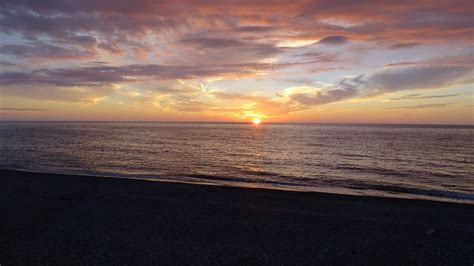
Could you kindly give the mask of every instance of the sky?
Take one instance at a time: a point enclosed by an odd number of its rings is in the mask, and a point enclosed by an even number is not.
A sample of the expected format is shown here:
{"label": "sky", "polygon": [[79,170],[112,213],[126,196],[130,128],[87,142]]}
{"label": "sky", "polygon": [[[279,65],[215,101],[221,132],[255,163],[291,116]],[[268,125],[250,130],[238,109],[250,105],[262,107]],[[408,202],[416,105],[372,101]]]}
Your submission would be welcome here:
{"label": "sky", "polygon": [[266,0],[256,1],[197,0],[192,1],[110,0],[1,0],[0,5],[0,120],[17,121],[83,120],[92,121],[202,121],[246,122],[258,117],[264,122],[368,123],[474,124],[474,3],[468,0],[353,1],[349,0],[281,1]]}

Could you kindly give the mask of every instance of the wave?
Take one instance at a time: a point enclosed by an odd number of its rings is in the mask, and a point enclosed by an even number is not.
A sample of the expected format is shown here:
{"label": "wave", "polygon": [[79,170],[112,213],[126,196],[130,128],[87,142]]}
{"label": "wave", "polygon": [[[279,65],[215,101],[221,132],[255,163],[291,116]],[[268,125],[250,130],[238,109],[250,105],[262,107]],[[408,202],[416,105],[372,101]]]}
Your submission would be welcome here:
{"label": "wave", "polygon": [[[37,171],[21,168],[10,168],[0,167],[0,170],[23,172],[75,175],[80,176],[90,176],[131,179],[162,181],[168,181],[182,183],[190,183],[205,184],[244,187],[246,186],[242,184],[250,184],[254,187],[258,187],[267,189],[286,190],[308,192],[320,192],[342,194],[340,189],[347,189],[355,191],[379,191],[374,196],[391,197],[395,195],[411,198],[415,197],[424,196],[432,200],[440,200],[445,199],[455,201],[474,202],[474,193],[455,191],[430,189],[407,187],[384,184],[373,184],[365,182],[355,182],[347,180],[334,180],[327,182],[321,182],[309,184],[297,183],[273,180],[261,179],[246,179],[235,177],[228,177],[215,175],[201,174],[197,174],[174,176],[165,176],[142,174],[101,173],[95,172],[85,171],[81,173],[74,172]],[[349,194],[370,196],[372,193],[347,193]],[[292,181],[298,180],[298,178],[288,177]]]}
{"label": "wave", "polygon": [[457,191],[448,191],[429,189],[424,189],[409,187],[405,187],[389,185],[367,184],[363,187],[357,186],[352,186],[349,188],[356,189],[370,189],[382,191],[400,193],[416,195],[422,195],[426,196],[446,198],[460,200],[467,200],[474,201],[474,193],[461,192]]}
{"label": "wave", "polygon": [[372,167],[364,167],[353,165],[336,165],[331,168],[338,170],[347,170],[357,172],[366,173],[370,173],[385,176],[410,177],[412,174],[404,172],[388,169],[384,168]]}
{"label": "wave", "polygon": [[[271,185],[270,189],[272,185],[277,186],[286,186],[290,188],[293,187],[311,187],[311,185],[307,184],[298,184],[289,182],[272,180],[262,179],[247,179],[236,177],[226,177],[213,175],[201,174],[190,174],[192,175],[179,176],[173,177],[176,178],[183,177],[187,177],[208,180],[241,183],[258,184]],[[269,188],[270,187],[264,186],[265,188]]]}

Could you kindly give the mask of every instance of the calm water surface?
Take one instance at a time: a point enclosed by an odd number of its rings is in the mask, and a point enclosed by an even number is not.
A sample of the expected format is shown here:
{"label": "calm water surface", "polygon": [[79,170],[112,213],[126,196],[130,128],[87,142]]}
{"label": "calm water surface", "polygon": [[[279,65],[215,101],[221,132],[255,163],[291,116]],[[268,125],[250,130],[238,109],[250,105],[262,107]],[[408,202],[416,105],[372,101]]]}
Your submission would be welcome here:
{"label": "calm water surface", "polygon": [[227,185],[357,194],[464,201],[474,202],[474,169],[472,161],[474,150],[474,129],[470,127],[402,126],[289,124],[269,124],[253,126],[247,124],[177,123],[21,123],[5,122],[0,124],[0,168],[18,169],[43,172],[85,174],[209,183]]}

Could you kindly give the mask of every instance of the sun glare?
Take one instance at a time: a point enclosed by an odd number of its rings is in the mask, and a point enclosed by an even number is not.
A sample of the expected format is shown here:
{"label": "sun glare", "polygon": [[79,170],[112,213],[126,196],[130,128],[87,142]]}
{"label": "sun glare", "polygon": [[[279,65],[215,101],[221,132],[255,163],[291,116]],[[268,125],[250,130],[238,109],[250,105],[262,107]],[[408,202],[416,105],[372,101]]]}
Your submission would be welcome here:
{"label": "sun glare", "polygon": [[257,117],[256,117],[252,119],[252,123],[255,125],[259,125],[261,123],[261,119]]}

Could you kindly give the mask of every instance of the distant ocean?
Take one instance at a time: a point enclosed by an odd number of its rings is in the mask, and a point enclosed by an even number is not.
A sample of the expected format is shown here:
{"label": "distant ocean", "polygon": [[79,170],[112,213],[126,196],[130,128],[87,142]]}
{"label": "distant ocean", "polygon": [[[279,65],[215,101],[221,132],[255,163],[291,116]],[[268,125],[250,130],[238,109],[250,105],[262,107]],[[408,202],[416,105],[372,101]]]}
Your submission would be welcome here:
{"label": "distant ocean", "polygon": [[79,174],[213,184],[235,186],[306,191],[317,191],[347,194],[366,195],[474,202],[474,128],[469,126],[364,125],[294,124],[262,124],[258,126],[234,123],[150,123],[74,122],[1,122],[0,127],[0,168],[40,172]]}

